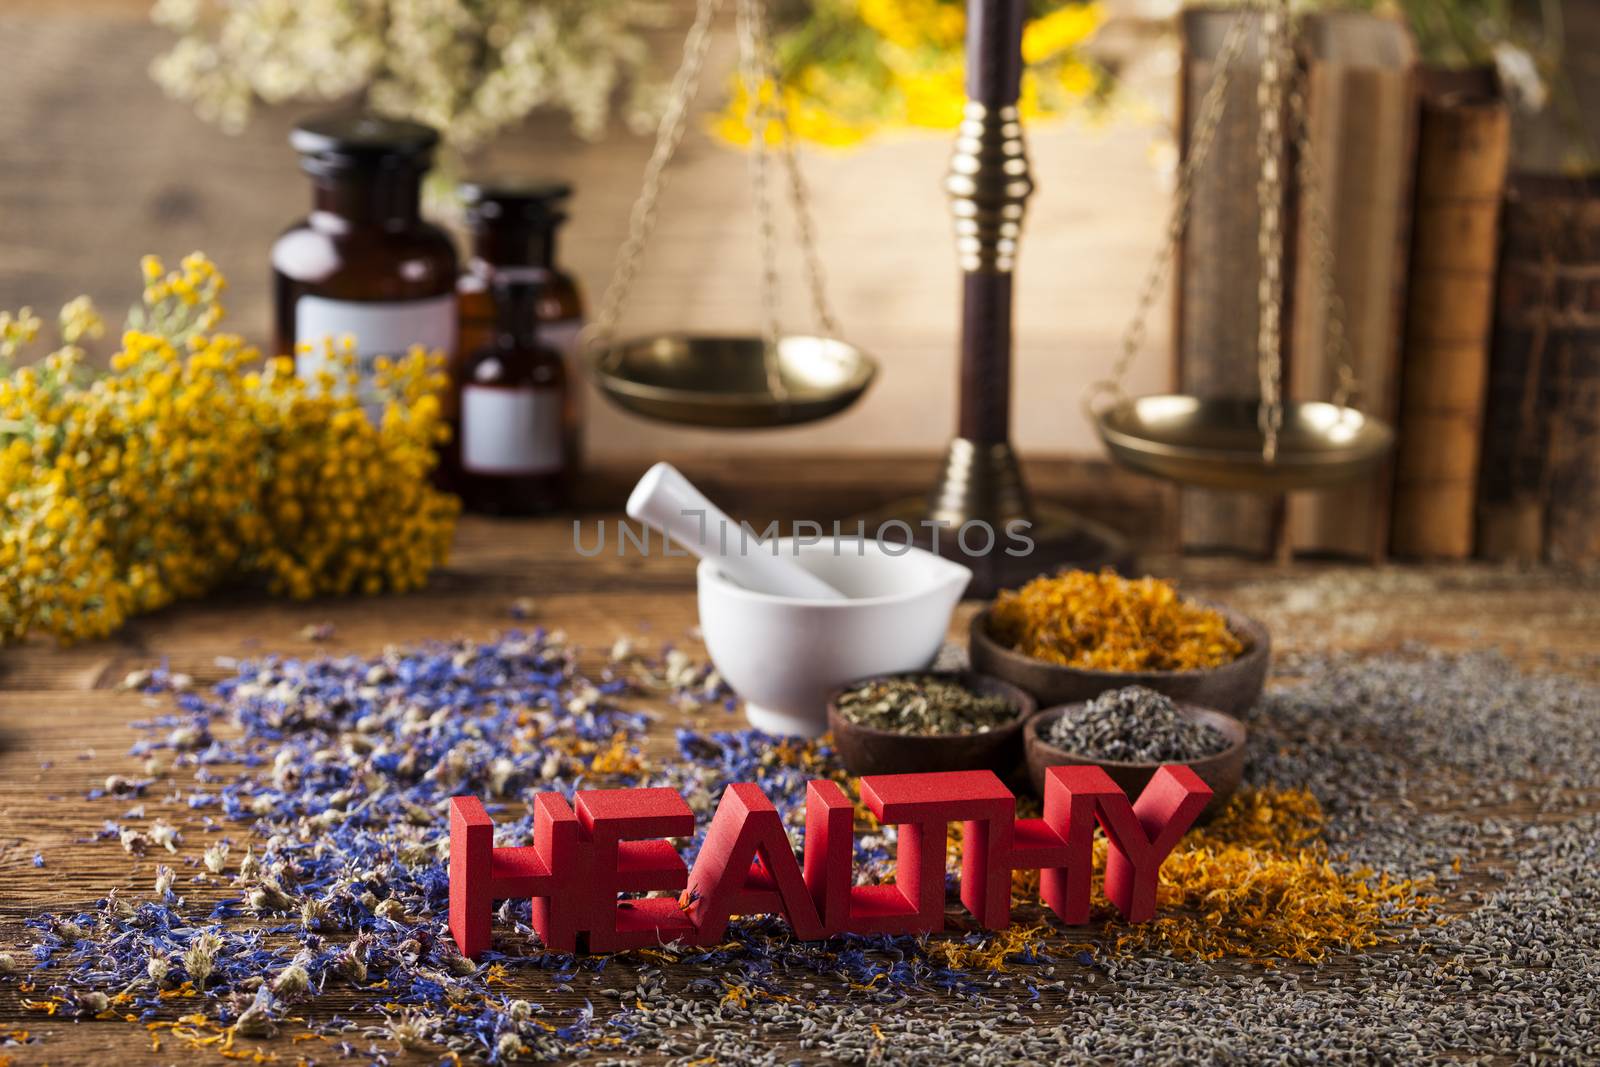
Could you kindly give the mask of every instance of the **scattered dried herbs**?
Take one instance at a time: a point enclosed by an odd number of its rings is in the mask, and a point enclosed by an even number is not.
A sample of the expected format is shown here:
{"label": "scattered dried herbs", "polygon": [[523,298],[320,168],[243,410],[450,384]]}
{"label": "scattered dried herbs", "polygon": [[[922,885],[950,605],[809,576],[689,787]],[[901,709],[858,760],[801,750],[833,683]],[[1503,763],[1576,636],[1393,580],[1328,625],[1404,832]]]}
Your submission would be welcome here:
{"label": "scattered dried herbs", "polygon": [[933,675],[924,675],[871,680],[845,692],[838,698],[838,710],[842,717],[855,724],[879,730],[917,735],[940,735],[982,733],[1007,724],[1017,717],[1017,707],[1004,697],[977,693],[954,679]]}
{"label": "scattered dried herbs", "polygon": [[1190,762],[1220,753],[1229,745],[1226,737],[1207,724],[1184,716],[1168,696],[1142,686],[1129,686],[1105,692],[1088,703],[1081,711],[1062,715],[1051,723],[1045,740],[1066,751],[1101,760],[1147,763]]}
{"label": "scattered dried herbs", "polygon": [[1181,599],[1172,584],[1155,578],[1125,579],[1108,570],[1097,573],[1076,570],[1035,579],[1018,590],[1002,591],[991,609],[988,625],[990,635],[1004,645],[1033,658],[1074,668],[1110,671],[1178,671],[1214,668],[1236,660],[1245,649],[1219,612]]}
{"label": "scattered dried herbs", "polygon": [[[1262,743],[1230,808],[1182,842],[1163,871],[1159,919],[1133,928],[1099,904],[1094,926],[1066,929],[1022,913],[1010,930],[923,938],[851,937],[799,944],[780,920],[737,919],[726,943],[709,949],[667,945],[611,958],[541,955],[524,902],[506,902],[495,951],[477,965],[453,953],[443,926],[447,905],[445,797],[466,790],[493,800],[505,843],[527,840],[529,792],[644,784],[674,787],[706,818],[726,782],[755,780],[782,810],[801,812],[807,780],[842,773],[828,746],[712,727],[727,696],[702,662],[661,659],[618,645],[603,671],[581,670],[571,646],[545,632],[355,657],[255,661],[213,692],[157,668],[136,685],[161,705],[133,753],[146,764],[93,789],[109,819],[94,835],[114,883],[136,862],[117,847],[124,830],[148,839],[154,874],[83,909],[25,917],[26,942],[0,944],[0,993],[31,1016],[131,1026],[163,1059],[186,1060],[205,1050],[233,1059],[392,1062],[396,1044],[446,1061],[795,1062],[999,1065],[1067,1060],[1374,1062],[1592,1060],[1600,934],[1600,814],[1600,685],[1517,671],[1490,655],[1306,659],[1247,716]],[[678,730],[675,756],[650,760],[641,697],[697,705],[699,730]],[[874,882],[892,873],[895,828],[870,826],[855,836],[856,865]],[[42,1029],[0,1023],[0,1058],[53,1059]],[[1565,739],[1561,765],[1549,762],[1549,737]],[[181,837],[157,831],[163,817],[182,825]],[[295,1045],[255,1046],[272,1031]],[[1300,964],[1334,958],[1337,972]]]}
{"label": "scattered dried herbs", "polygon": [[[1334,952],[1370,948],[1394,939],[1384,931],[1398,919],[1419,919],[1442,899],[1430,894],[1430,883],[1374,876],[1370,870],[1340,870],[1334,866],[1321,832],[1324,814],[1316,799],[1304,790],[1248,789],[1234,797],[1212,825],[1194,830],[1163,865],[1158,914],[1150,923],[1127,927],[1117,934],[1117,952],[1159,952],[1179,958],[1324,961]],[[1097,842],[1097,867],[1104,862],[1104,841]],[[1195,914],[1207,916],[1207,922],[1194,922]]]}

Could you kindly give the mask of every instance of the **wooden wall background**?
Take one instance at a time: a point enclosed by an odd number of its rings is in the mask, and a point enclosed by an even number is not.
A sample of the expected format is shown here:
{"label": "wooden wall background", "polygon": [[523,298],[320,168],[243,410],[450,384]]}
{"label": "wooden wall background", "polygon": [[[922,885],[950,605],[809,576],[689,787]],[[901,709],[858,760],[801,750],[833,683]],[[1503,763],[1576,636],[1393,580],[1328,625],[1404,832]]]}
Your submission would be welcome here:
{"label": "wooden wall background", "polygon": [[[5,0],[0,5],[0,307],[32,306],[46,315],[81,291],[117,317],[138,289],[137,258],[147,251],[175,258],[200,247],[217,259],[231,278],[231,327],[258,341],[267,335],[269,293],[265,250],[278,231],[304,211],[310,194],[285,137],[303,108],[262,110],[244,135],[227,136],[164,97],[146,70],[172,37],[147,23],[145,0]],[[670,449],[933,449],[942,446],[953,424],[958,279],[941,182],[949,152],[949,138],[936,134],[900,137],[848,153],[808,152],[806,161],[833,298],[846,335],[882,360],[881,379],[857,409],[813,428],[731,437],[655,426],[615,411],[591,396],[586,426],[591,454],[616,455]],[[1030,204],[1019,273],[1016,435],[1021,447],[1037,453],[1094,452],[1099,448],[1078,407],[1083,384],[1107,372],[1161,227],[1167,192],[1150,150],[1166,132],[1157,122],[1056,122],[1029,131],[1038,192]],[[743,156],[696,132],[686,139],[625,330],[678,327],[731,330],[756,324],[757,263]],[[578,188],[562,256],[596,303],[624,228],[650,144],[619,129],[601,143],[582,143],[553,117],[537,118],[496,149],[493,162],[572,180]],[[1167,313],[1158,308],[1136,385],[1165,386]],[[732,60],[732,24],[725,25],[701,99],[711,107]],[[1145,94],[1165,103],[1171,75],[1153,63],[1155,83]],[[803,288],[790,291],[791,322],[805,324]],[[676,62],[676,30],[662,39],[661,63]]]}

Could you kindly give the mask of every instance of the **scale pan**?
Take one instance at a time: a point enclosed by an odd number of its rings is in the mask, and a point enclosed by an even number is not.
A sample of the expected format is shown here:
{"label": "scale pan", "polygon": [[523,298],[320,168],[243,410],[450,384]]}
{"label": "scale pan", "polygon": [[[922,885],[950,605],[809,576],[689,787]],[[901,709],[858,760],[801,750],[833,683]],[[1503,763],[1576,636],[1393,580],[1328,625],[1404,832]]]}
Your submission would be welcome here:
{"label": "scale pan", "polygon": [[599,389],[618,405],[636,414],[676,424],[716,428],[761,428],[797,425],[829,417],[851,406],[871,384],[878,369],[874,359],[852,345],[834,339],[787,334],[778,341],[777,364],[786,396],[774,392],[768,379],[763,340],[757,337],[668,334],[637,338],[604,347],[591,356],[590,370]]}
{"label": "scale pan", "polygon": [[1268,463],[1261,454],[1262,435],[1257,423],[1257,399],[1201,399],[1185,395],[1153,395],[1114,405],[1095,416],[1097,428],[1113,459],[1128,468],[1187,485],[1219,489],[1273,492],[1331,487],[1351,481],[1370,471],[1390,450],[1394,435],[1388,426],[1351,408],[1323,402],[1285,403],[1276,461]]}

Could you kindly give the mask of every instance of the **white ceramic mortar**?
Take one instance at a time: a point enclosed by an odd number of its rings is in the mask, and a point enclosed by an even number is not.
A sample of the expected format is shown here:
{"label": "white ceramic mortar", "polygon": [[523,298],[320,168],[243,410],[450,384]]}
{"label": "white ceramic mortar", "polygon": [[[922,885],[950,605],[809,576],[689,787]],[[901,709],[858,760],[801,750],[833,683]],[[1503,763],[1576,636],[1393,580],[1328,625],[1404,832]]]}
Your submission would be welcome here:
{"label": "white ceramic mortar", "polygon": [[729,686],[745,701],[747,718],[755,728],[778,735],[818,736],[826,730],[826,696],[834,689],[856,680],[880,674],[928,668],[941,647],[952,612],[972,577],[968,568],[916,547],[858,539],[829,539],[797,546],[790,537],[751,550],[785,552],[847,596],[842,600],[797,599],[750,591],[725,578],[715,559],[702,560],[697,569],[700,628],[711,659]]}

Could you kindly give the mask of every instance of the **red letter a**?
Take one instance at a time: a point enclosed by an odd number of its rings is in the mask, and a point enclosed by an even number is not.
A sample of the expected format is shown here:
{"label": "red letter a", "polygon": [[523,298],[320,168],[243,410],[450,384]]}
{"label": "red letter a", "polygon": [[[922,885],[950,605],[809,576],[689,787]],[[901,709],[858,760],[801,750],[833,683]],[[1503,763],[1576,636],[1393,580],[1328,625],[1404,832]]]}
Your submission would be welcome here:
{"label": "red letter a", "polygon": [[697,944],[713,945],[722,939],[730,916],[738,914],[783,914],[799,940],[820,938],[824,932],[816,904],[809,893],[778,812],[757,785],[745,783],[727,786],[697,858],[689,882],[689,918],[698,926]]}

